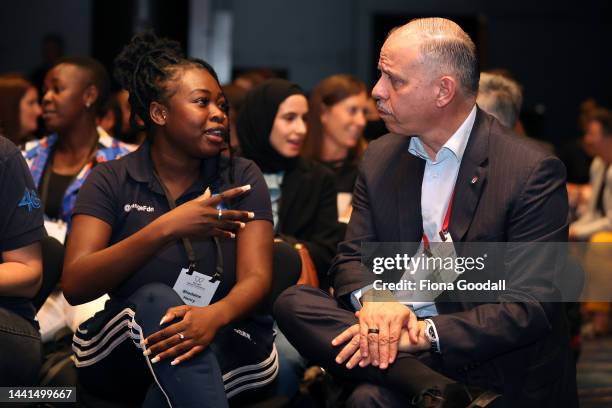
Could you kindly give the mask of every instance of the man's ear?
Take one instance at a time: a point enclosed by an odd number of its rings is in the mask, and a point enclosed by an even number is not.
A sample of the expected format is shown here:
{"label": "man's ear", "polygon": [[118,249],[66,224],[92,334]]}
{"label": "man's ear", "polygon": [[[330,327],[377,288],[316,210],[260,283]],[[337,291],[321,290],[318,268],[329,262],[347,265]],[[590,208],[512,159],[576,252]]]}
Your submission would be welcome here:
{"label": "man's ear", "polygon": [[149,113],[150,117],[153,122],[154,123],[159,126],[165,126],[167,118],[167,108],[163,105],[158,102],[154,101],[150,104]]}
{"label": "man's ear", "polygon": [[94,105],[97,100],[99,96],[99,92],[97,87],[94,85],[89,85],[85,90],[83,94],[83,100],[84,104],[88,109]]}
{"label": "man's ear", "polygon": [[437,87],[436,102],[437,107],[442,108],[449,104],[454,98],[457,91],[457,82],[454,77],[448,76],[442,76],[438,81]]}

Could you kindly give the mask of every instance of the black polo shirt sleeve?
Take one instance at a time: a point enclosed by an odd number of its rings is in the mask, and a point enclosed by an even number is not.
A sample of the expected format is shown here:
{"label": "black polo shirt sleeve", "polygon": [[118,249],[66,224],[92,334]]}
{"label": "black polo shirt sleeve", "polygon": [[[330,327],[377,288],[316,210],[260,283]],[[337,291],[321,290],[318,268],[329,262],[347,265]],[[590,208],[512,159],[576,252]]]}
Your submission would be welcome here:
{"label": "black polo shirt sleeve", "polygon": [[109,162],[97,165],[88,176],[79,192],[74,210],[72,215],[80,214],[89,215],[99,219],[105,222],[111,226],[115,225],[117,214],[118,197],[117,196],[121,183]]}
{"label": "black polo shirt sleeve", "polygon": [[252,161],[240,158],[235,158],[236,164],[237,175],[235,187],[242,186],[247,184],[251,184],[251,190],[240,197],[232,208],[241,211],[250,211],[254,212],[255,216],[253,220],[265,220],[273,222],[270,198],[266,183],[260,170]]}
{"label": "black polo shirt sleeve", "polygon": [[47,235],[44,227],[43,210],[29,169],[18,148],[5,138],[0,137],[0,209],[0,252],[18,249],[39,241]]}

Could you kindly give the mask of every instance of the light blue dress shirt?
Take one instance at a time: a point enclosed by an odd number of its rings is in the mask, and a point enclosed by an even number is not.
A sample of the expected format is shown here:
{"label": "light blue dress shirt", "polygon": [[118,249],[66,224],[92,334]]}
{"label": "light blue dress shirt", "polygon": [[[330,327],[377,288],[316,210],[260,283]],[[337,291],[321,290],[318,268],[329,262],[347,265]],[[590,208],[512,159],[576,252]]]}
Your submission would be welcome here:
{"label": "light blue dress shirt", "polygon": [[[461,125],[436,154],[434,160],[428,155],[419,137],[412,137],[408,148],[410,153],[426,161],[422,184],[421,201],[423,228],[430,242],[441,242],[439,232],[442,228],[443,220],[454,189],[462,158],[476,118],[476,106],[475,104],[470,113]],[[414,302],[409,305],[418,317],[434,316],[438,314],[434,302]],[[370,289],[371,285],[355,291],[351,295],[351,302],[357,311],[361,308],[360,298],[364,292]]]}

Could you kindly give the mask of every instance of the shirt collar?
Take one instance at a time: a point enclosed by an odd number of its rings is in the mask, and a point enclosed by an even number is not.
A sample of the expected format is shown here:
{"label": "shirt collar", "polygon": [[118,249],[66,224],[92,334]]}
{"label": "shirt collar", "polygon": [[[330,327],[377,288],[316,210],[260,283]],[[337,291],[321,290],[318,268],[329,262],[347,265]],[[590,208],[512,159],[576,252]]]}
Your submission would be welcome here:
{"label": "shirt collar", "polygon": [[[438,160],[443,150],[450,151],[457,161],[461,162],[471,132],[475,122],[477,110],[475,104],[474,106],[464,121],[455,132],[442,147],[436,156],[436,160]],[[409,152],[412,154],[425,160],[430,161],[431,159],[425,150],[422,141],[417,137],[412,137],[409,144]]]}
{"label": "shirt collar", "polygon": [[[137,182],[148,183],[149,188],[153,191],[159,194],[164,194],[162,189],[154,174],[154,167],[150,152],[150,142],[146,140],[135,152],[129,154],[122,159],[126,161],[126,168],[129,176]],[[211,177],[216,174],[217,160],[211,159],[203,160],[200,172],[200,180],[197,184],[203,183],[201,186],[194,186],[200,194],[205,190],[201,187],[212,184]],[[183,197],[192,193],[192,188],[190,188],[183,195]]]}

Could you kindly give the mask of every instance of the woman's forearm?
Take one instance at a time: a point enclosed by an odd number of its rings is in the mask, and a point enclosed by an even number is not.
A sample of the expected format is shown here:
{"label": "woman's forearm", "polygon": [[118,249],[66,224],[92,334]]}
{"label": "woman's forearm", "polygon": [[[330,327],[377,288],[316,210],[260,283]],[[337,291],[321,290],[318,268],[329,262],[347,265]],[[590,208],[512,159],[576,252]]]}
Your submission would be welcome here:
{"label": "woman's forearm", "polygon": [[42,280],[41,268],[37,268],[33,266],[18,262],[6,262],[0,264],[0,296],[10,296],[31,298],[35,296],[40,287]]}
{"label": "woman's forearm", "polygon": [[65,262],[62,280],[62,288],[67,299],[72,304],[80,304],[94,299],[114,289],[144,264],[162,248],[174,239],[163,221],[157,220],[121,241],[111,246],[87,255],[78,257],[69,263]]}
{"label": "woman's forearm", "polygon": [[226,325],[237,320],[246,315],[257,307],[257,306],[263,299],[270,289],[271,282],[265,273],[253,273],[238,281],[227,296],[211,306],[215,308],[219,314],[222,324]]}

